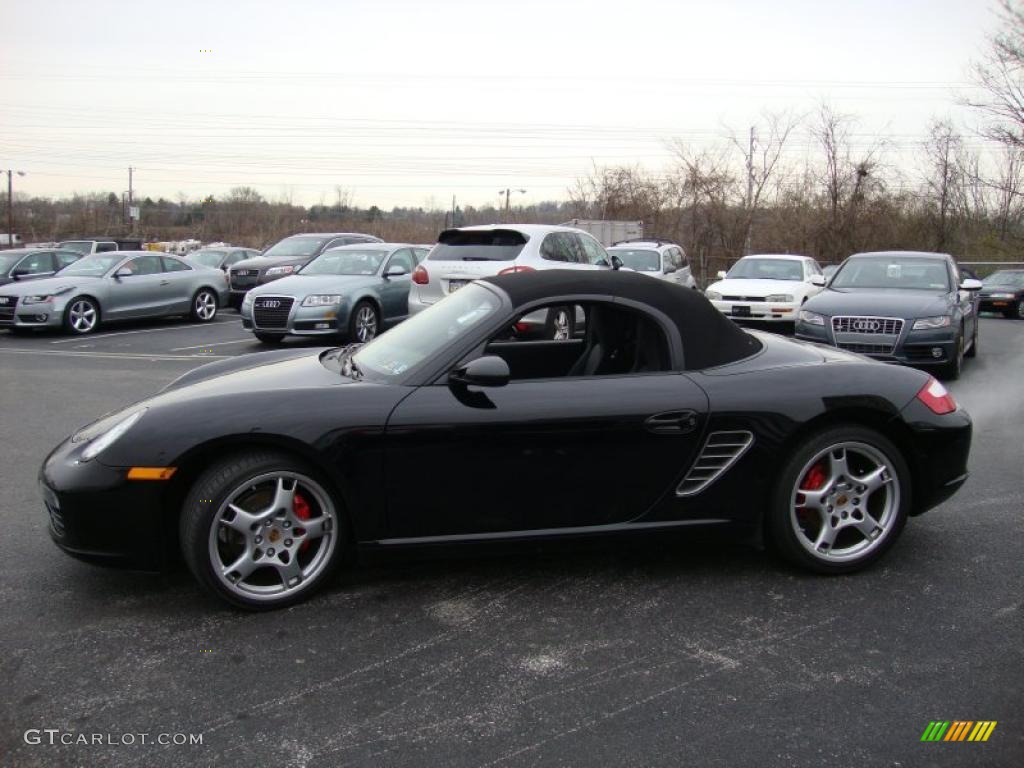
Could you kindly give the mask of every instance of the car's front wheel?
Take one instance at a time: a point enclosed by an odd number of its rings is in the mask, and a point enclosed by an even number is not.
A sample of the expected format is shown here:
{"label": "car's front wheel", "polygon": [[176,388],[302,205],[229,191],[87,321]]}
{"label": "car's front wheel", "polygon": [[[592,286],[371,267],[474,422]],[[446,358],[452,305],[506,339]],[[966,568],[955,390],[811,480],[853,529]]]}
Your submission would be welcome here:
{"label": "car's front wheel", "polygon": [[795,564],[819,573],[838,574],[859,570],[881,557],[895,542],[905,524],[910,506],[910,474],[905,460],[892,442],[874,430],[843,425],[820,432],[805,441],[783,467],[766,523],[768,537],[782,556]]}
{"label": "car's front wheel", "polygon": [[210,467],[194,484],[185,501],[180,522],[180,537],[183,554],[190,571],[208,591],[236,606],[251,610],[269,610],[302,601],[327,580],[339,561],[343,531],[338,504],[324,483],[306,465],[285,455],[254,450],[229,458]]}
{"label": "car's front wheel", "polygon": [[204,288],[199,290],[193,298],[191,311],[190,313],[191,319],[197,322],[210,322],[216,317],[218,306],[218,297],[212,290]]}
{"label": "car's front wheel", "polygon": [[1021,299],[1016,302],[1015,310],[1015,314],[1016,318],[1024,320],[1024,299]]}
{"label": "car's front wheel", "polygon": [[962,372],[965,354],[965,342],[962,327],[954,340],[953,360],[944,365],[940,374],[943,379],[952,381],[960,378]]}
{"label": "car's front wheel", "polygon": [[83,296],[79,296],[72,299],[68,304],[64,314],[64,328],[71,333],[82,335],[92,333],[98,327],[100,320],[100,309],[98,305],[93,299]]}
{"label": "car's front wheel", "polygon": [[353,309],[350,322],[349,333],[350,342],[363,343],[371,341],[379,332],[380,321],[379,314],[375,306],[367,301],[360,301]]}

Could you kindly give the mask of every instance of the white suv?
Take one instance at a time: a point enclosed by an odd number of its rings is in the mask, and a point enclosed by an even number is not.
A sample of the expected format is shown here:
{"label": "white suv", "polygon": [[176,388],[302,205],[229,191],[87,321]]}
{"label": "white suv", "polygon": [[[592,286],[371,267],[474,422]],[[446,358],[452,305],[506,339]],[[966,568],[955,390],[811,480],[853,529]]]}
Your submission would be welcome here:
{"label": "white suv", "polygon": [[[524,224],[494,224],[446,230],[439,235],[438,242],[413,273],[408,302],[410,316],[417,313],[473,280],[510,272],[555,269],[573,269],[590,270],[608,268],[611,264],[610,256],[595,238],[581,230],[564,226]],[[554,309],[547,313],[534,313],[521,320],[521,332],[556,339],[570,338],[575,331],[577,317],[570,307]]]}
{"label": "white suv", "polygon": [[654,238],[638,238],[614,243],[608,250],[609,255],[618,256],[622,263],[622,268],[631,270],[693,289],[698,287],[692,274],[689,262],[681,246],[673,242]]}
{"label": "white suv", "polygon": [[803,302],[820,292],[826,281],[817,262],[809,257],[797,255],[750,255],[742,258],[727,272],[718,272],[718,280],[707,287],[705,295],[717,309],[733,319],[793,323]]}

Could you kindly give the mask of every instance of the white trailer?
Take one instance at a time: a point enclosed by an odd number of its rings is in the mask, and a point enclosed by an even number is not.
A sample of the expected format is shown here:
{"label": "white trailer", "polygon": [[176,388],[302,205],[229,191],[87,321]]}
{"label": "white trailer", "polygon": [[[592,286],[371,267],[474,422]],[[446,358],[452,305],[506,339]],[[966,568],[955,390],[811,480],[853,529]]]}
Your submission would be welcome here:
{"label": "white trailer", "polygon": [[585,231],[593,235],[606,248],[616,242],[633,239],[643,238],[643,221],[573,219],[564,223],[564,226],[571,226]]}

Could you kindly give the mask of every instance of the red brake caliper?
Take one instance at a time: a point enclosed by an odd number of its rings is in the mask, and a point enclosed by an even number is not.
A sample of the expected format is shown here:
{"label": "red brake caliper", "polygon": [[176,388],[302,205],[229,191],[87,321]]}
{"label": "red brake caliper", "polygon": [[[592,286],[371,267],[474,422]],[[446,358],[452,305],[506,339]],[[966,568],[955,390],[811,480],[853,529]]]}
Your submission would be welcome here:
{"label": "red brake caliper", "polygon": [[[312,515],[310,507],[308,503],[300,493],[296,492],[293,499],[293,509],[295,516],[301,520],[306,520],[310,519]],[[300,546],[299,551],[304,553],[309,547],[310,541],[304,541]]]}
{"label": "red brake caliper", "polygon": [[[809,491],[821,489],[827,481],[827,477],[824,468],[823,463],[819,462],[812,466],[800,483],[799,490]],[[806,518],[808,514],[807,508],[802,506],[797,508],[797,513],[803,522],[806,522]],[[798,505],[803,503],[807,500],[800,494],[797,499]]]}

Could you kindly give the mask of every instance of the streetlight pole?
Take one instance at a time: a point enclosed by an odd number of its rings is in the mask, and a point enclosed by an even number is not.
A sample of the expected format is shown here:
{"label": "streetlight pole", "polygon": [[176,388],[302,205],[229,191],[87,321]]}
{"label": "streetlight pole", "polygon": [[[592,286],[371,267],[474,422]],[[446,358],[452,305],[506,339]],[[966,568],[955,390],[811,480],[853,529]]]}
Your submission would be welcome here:
{"label": "streetlight pole", "polygon": [[7,168],[6,172],[8,179],[7,211],[8,227],[8,248],[14,248],[13,214],[12,174],[16,173],[23,178],[26,174],[22,171],[13,171]]}
{"label": "streetlight pole", "polygon": [[499,197],[504,195],[505,199],[505,204],[504,209],[505,213],[504,217],[507,224],[510,220],[510,196],[513,191],[515,191],[521,194],[525,194],[528,191],[524,189],[515,189],[507,188],[504,190],[499,190]]}

